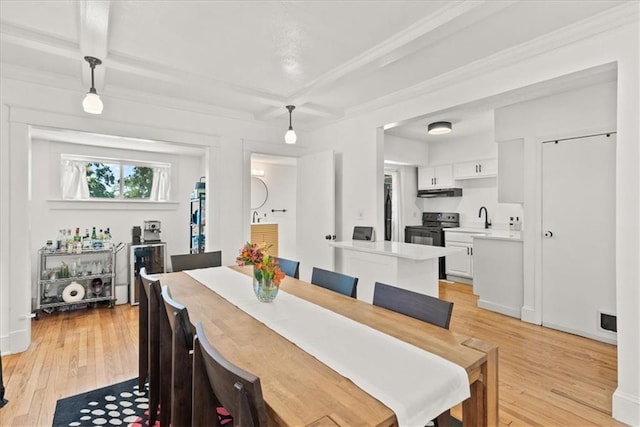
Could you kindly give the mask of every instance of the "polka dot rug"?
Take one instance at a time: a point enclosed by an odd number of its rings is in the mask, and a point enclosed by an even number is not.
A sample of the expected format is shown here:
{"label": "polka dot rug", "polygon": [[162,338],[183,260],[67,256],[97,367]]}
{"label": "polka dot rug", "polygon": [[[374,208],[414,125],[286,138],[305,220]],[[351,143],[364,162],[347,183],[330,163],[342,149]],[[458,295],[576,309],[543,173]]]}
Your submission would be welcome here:
{"label": "polka dot rug", "polygon": [[[57,401],[53,423],[53,427],[108,426],[120,426],[145,427],[149,425],[148,414],[149,403],[146,385],[142,391],[138,387],[138,382],[136,378],[66,398]],[[160,423],[156,421],[156,427]]]}

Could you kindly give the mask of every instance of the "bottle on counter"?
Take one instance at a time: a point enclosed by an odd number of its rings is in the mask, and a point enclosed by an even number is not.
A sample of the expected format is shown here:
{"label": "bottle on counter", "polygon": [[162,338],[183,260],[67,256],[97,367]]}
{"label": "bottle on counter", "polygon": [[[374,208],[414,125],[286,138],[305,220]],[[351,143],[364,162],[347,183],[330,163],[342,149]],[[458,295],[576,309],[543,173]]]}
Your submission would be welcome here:
{"label": "bottle on counter", "polygon": [[514,231],[515,229],[515,224],[514,217],[510,217],[509,222],[509,229],[510,231]]}
{"label": "bottle on counter", "polygon": [[92,243],[93,243],[97,241],[97,236],[96,229],[95,225],[92,229],[91,238]]}
{"label": "bottle on counter", "polygon": [[107,227],[104,234],[104,247],[107,249],[111,249],[111,242],[112,238],[109,227],[108,229]]}
{"label": "bottle on counter", "polygon": [[514,223],[514,230],[517,231],[521,231],[522,225],[520,219],[519,221],[519,217],[516,217],[516,219]]}
{"label": "bottle on counter", "polygon": [[85,232],[82,241],[82,246],[84,250],[90,250],[92,245],[92,244],[88,227],[87,229],[86,227]]}
{"label": "bottle on counter", "polygon": [[67,249],[67,253],[73,253],[74,251],[74,237],[72,233],[71,229],[67,229],[66,242]]}
{"label": "bottle on counter", "polygon": [[59,251],[64,247],[65,243],[64,231],[63,229],[59,229],[58,236],[57,236],[55,249]]}

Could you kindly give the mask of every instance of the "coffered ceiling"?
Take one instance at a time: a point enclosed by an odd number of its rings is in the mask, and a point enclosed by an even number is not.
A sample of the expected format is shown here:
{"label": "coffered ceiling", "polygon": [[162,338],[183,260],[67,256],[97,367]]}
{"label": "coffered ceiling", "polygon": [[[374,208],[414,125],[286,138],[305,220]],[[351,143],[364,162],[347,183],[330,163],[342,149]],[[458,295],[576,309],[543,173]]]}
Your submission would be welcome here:
{"label": "coffered ceiling", "polygon": [[90,85],[89,68],[82,58],[87,54],[102,59],[104,64],[96,69],[96,87],[107,103],[110,96],[146,102],[168,103],[176,107],[277,124],[289,121],[284,105],[295,104],[294,122],[297,127],[310,129],[377,105],[376,100],[385,99],[424,82],[606,11],[624,2],[616,1],[330,1],[63,1],[24,1],[2,0],[0,4],[0,63],[3,77],[36,81],[77,90],[80,98]]}

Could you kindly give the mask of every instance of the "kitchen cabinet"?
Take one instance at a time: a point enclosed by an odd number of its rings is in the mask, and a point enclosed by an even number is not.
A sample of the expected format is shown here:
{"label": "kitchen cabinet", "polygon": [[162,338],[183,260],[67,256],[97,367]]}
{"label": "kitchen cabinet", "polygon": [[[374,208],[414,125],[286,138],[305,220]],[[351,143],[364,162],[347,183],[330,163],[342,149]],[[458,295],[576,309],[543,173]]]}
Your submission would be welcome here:
{"label": "kitchen cabinet", "polygon": [[482,160],[454,163],[454,179],[458,180],[491,177],[495,177],[497,174],[497,159],[484,159]]}
{"label": "kitchen cabinet", "polygon": [[419,167],[418,170],[418,190],[432,189],[445,188],[449,188],[453,186],[453,167],[450,163],[446,165]]}
{"label": "kitchen cabinet", "polygon": [[57,308],[82,304],[104,302],[113,307],[115,300],[114,284],[115,258],[113,249],[84,250],[80,253],[72,252],[53,252],[42,248],[38,253],[38,270],[37,293],[35,300],[36,305],[35,310],[36,315],[43,311],[50,312]]}
{"label": "kitchen cabinet", "polygon": [[260,245],[266,244],[271,247],[266,252],[271,256],[278,256],[278,224],[251,224],[251,242]]}
{"label": "kitchen cabinet", "polygon": [[473,237],[479,233],[460,232],[448,231],[445,228],[445,247],[455,247],[465,249],[446,257],[446,274],[463,278],[472,279],[474,274],[473,243]]}
{"label": "kitchen cabinet", "polygon": [[503,203],[523,203],[524,199],[524,142],[522,138],[517,140],[498,142],[498,179],[497,183],[498,189],[498,202]]}
{"label": "kitchen cabinet", "polygon": [[514,317],[520,318],[523,301],[523,243],[521,239],[496,239],[481,236],[474,239],[475,257],[475,265],[473,285],[473,293],[478,296],[478,307],[490,310]]}
{"label": "kitchen cabinet", "polygon": [[473,245],[470,243],[452,242],[448,240],[445,244],[446,247],[456,247],[464,249],[464,252],[460,252],[446,257],[446,271],[447,275],[451,275],[473,279]]}

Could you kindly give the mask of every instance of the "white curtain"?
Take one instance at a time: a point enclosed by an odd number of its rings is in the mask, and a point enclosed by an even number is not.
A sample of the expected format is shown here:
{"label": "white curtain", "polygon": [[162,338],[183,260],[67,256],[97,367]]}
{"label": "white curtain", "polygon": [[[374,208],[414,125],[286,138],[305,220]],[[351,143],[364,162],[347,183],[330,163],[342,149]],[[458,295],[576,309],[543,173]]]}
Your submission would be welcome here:
{"label": "white curtain", "polygon": [[171,183],[171,178],[170,167],[157,166],[153,168],[154,173],[153,174],[152,185],[150,197],[150,201],[169,201],[170,197]]}
{"label": "white curtain", "polygon": [[86,173],[86,166],[87,162],[81,160],[61,159],[61,181],[62,199],[73,199],[77,200],[89,198],[89,191]]}

